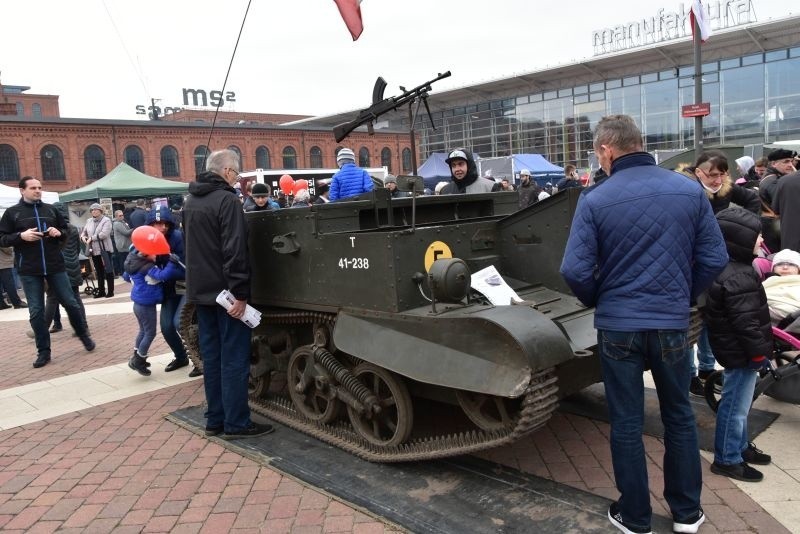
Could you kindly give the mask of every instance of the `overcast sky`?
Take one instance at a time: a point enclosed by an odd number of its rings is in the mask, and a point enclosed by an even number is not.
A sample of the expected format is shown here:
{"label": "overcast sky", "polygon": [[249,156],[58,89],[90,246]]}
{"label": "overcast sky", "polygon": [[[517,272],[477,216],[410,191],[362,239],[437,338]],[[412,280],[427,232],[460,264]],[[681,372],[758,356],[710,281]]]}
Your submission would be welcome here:
{"label": "overcast sky", "polygon": [[[640,0],[536,2],[532,0],[362,0],[364,32],[358,41],[353,42],[332,0],[253,0],[225,90],[235,92],[235,102],[224,105],[226,110],[324,115],[368,106],[375,78],[382,75],[388,83],[386,97],[399,92],[398,85],[413,87],[449,69],[453,76],[434,85],[434,92],[592,57],[592,31],[658,15],[659,9],[673,13],[691,4],[691,0]],[[157,97],[160,106],[182,106],[182,88],[221,90],[248,0],[209,1],[205,0],[26,0],[0,3],[0,78],[4,84],[31,86],[30,94],[58,94],[63,117],[142,119],[135,107]],[[791,15],[792,3],[782,0],[751,0],[759,22]]]}

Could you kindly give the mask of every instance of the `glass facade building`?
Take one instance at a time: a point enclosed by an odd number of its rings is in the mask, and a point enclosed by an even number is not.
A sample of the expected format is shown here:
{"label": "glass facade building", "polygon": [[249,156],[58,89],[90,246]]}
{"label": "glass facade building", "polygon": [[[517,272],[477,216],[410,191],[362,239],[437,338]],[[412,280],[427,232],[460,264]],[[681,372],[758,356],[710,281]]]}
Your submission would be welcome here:
{"label": "glass facade building", "polygon": [[[681,106],[694,103],[694,65],[685,65],[668,69],[585,83],[555,90],[541,91],[440,110],[433,114],[436,129],[431,128],[428,119],[420,130],[420,146],[423,160],[433,152],[443,152],[455,147],[465,147],[484,157],[508,156],[514,153],[538,153],[557,164],[575,163],[585,167],[592,147],[592,131],[601,117],[612,114],[626,114],[633,117],[643,130],[646,151],[692,148],[694,141],[694,118],[681,118]],[[708,146],[723,144],[755,144],[800,138],[800,46],[705,62],[702,66],[703,101],[711,103],[711,114],[703,122],[704,143]]]}

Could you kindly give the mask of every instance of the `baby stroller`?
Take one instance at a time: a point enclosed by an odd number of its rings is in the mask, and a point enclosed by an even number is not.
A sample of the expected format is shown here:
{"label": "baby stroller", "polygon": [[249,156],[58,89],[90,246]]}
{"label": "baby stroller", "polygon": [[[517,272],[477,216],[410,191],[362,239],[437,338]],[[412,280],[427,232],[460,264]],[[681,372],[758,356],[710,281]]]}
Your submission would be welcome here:
{"label": "baby stroller", "polygon": [[97,277],[93,262],[93,261],[82,253],[79,253],[79,259],[82,279],[85,285],[84,292],[88,295],[96,296],[99,292],[99,290],[96,284]]}

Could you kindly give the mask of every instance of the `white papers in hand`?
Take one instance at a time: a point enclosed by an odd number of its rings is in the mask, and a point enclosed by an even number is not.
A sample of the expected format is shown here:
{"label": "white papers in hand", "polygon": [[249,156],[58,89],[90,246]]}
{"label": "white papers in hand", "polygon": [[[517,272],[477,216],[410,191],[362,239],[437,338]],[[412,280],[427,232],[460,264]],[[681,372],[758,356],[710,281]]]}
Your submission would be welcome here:
{"label": "white papers in hand", "polygon": [[[261,312],[247,304],[244,315],[239,319],[252,329],[256,327],[260,324],[261,316]],[[217,303],[227,310],[228,310],[236,303],[236,299],[227,289],[220,292],[216,299]]]}

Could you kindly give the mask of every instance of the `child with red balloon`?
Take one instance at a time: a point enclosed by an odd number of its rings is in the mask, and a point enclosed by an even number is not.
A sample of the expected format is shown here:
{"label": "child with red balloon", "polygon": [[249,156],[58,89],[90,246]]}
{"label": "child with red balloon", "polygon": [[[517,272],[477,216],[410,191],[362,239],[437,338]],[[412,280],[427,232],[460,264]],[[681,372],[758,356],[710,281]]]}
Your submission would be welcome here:
{"label": "child with red balloon", "polygon": [[123,279],[132,284],[131,295],[134,314],[139,324],[139,330],[135,339],[133,354],[128,363],[129,367],[145,377],[151,375],[149,364],[146,360],[150,346],[156,335],[157,317],[156,305],[162,302],[164,295],[162,280],[183,277],[183,266],[178,261],[169,261],[162,268],[156,265],[156,256],[170,254],[170,249],[165,237],[159,230],[151,226],[140,226],[134,230],[131,237],[133,244],[124,265]]}

